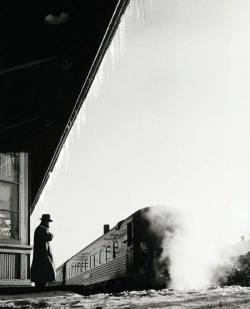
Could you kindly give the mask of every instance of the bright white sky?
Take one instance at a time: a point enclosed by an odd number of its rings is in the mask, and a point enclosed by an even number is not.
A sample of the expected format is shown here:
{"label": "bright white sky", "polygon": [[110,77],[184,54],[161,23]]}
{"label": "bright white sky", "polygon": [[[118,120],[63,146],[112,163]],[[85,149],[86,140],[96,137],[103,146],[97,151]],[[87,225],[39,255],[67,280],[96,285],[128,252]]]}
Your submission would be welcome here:
{"label": "bright white sky", "polygon": [[150,205],[169,204],[199,214],[202,225],[211,228],[215,221],[223,224],[231,240],[247,230],[250,217],[248,212],[250,193],[250,138],[249,104],[250,94],[250,1],[244,0],[153,0],[152,12],[146,11],[145,24],[139,24],[135,21],[129,22],[126,33],[125,53],[114,70],[108,61],[107,76],[102,84],[98,98],[87,106],[87,121],[70,150],[70,158],[67,171],[62,168],[52,189],[47,195],[45,201],[38,203],[32,217],[32,234],[42,213],[50,213],[54,220],[52,226],[55,236],[53,243],[54,253],[57,266],[100,235],[104,224],[108,223],[112,226],[138,209]]}

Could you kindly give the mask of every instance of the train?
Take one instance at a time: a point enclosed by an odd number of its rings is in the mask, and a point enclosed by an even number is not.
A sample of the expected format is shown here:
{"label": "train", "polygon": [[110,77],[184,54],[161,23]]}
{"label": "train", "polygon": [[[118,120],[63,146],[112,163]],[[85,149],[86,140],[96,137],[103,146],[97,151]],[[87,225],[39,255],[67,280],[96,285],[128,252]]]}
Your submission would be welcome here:
{"label": "train", "polygon": [[68,286],[76,285],[84,287],[106,288],[111,290],[118,289],[137,289],[160,288],[166,287],[169,281],[169,262],[167,258],[162,259],[163,243],[164,234],[152,228],[151,221],[149,215],[152,207],[147,207],[137,211],[124,220],[120,221],[110,230],[109,225],[104,225],[104,232],[102,236],[95,240],[65,262],[56,269],[56,280],[59,285]]}

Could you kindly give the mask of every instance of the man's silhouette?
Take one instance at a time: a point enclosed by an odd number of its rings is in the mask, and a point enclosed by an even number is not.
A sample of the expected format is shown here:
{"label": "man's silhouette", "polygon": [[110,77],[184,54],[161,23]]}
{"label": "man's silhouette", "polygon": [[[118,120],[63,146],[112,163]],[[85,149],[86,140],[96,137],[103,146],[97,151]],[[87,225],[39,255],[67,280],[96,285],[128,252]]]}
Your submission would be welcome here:
{"label": "man's silhouette", "polygon": [[51,251],[49,242],[53,239],[53,234],[49,232],[49,226],[50,222],[54,222],[50,218],[50,214],[43,214],[42,216],[40,225],[36,229],[34,235],[34,243],[33,260],[31,268],[31,282],[35,282],[35,286],[41,287],[45,286],[47,282],[51,282],[55,280],[55,273],[54,268],[53,257]]}

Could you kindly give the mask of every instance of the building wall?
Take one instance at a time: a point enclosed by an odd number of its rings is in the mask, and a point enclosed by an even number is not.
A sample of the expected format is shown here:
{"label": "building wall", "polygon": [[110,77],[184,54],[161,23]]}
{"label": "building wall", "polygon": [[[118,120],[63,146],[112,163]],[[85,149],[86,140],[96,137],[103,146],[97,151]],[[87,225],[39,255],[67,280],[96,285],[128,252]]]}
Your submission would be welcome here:
{"label": "building wall", "polygon": [[25,152],[18,154],[0,154],[0,285],[8,286],[11,285],[25,285],[30,284],[29,272],[30,266],[30,255],[31,249],[29,237],[29,212],[28,189],[28,156]]}

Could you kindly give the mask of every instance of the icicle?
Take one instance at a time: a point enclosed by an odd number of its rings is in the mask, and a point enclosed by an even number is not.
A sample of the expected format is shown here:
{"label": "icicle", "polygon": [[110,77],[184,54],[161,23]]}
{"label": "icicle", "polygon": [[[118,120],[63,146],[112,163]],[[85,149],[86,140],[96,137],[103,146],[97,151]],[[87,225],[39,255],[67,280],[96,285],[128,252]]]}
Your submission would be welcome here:
{"label": "icicle", "polygon": [[99,78],[99,87],[100,87],[104,79],[105,73],[105,72],[104,68],[106,63],[105,62],[105,56],[101,64],[100,65],[98,72]]}
{"label": "icicle", "polygon": [[75,125],[76,129],[77,139],[79,139],[80,135],[81,122],[80,117],[77,117],[75,121]]}
{"label": "icicle", "polygon": [[84,103],[81,109],[80,114],[80,121],[81,125],[86,123],[86,111],[87,103],[88,102]]}
{"label": "icicle", "polygon": [[125,18],[123,18],[121,19],[120,30],[121,28],[120,33],[120,48],[121,46],[120,51],[122,56],[124,56],[125,48],[125,37],[126,23]]}
{"label": "icicle", "polygon": [[110,53],[113,67],[114,70],[115,67],[115,49],[114,44],[111,43],[110,49]]}
{"label": "icicle", "polygon": [[139,0],[134,3],[136,3],[136,7],[137,21],[139,24],[140,20],[140,15],[139,4]]}

